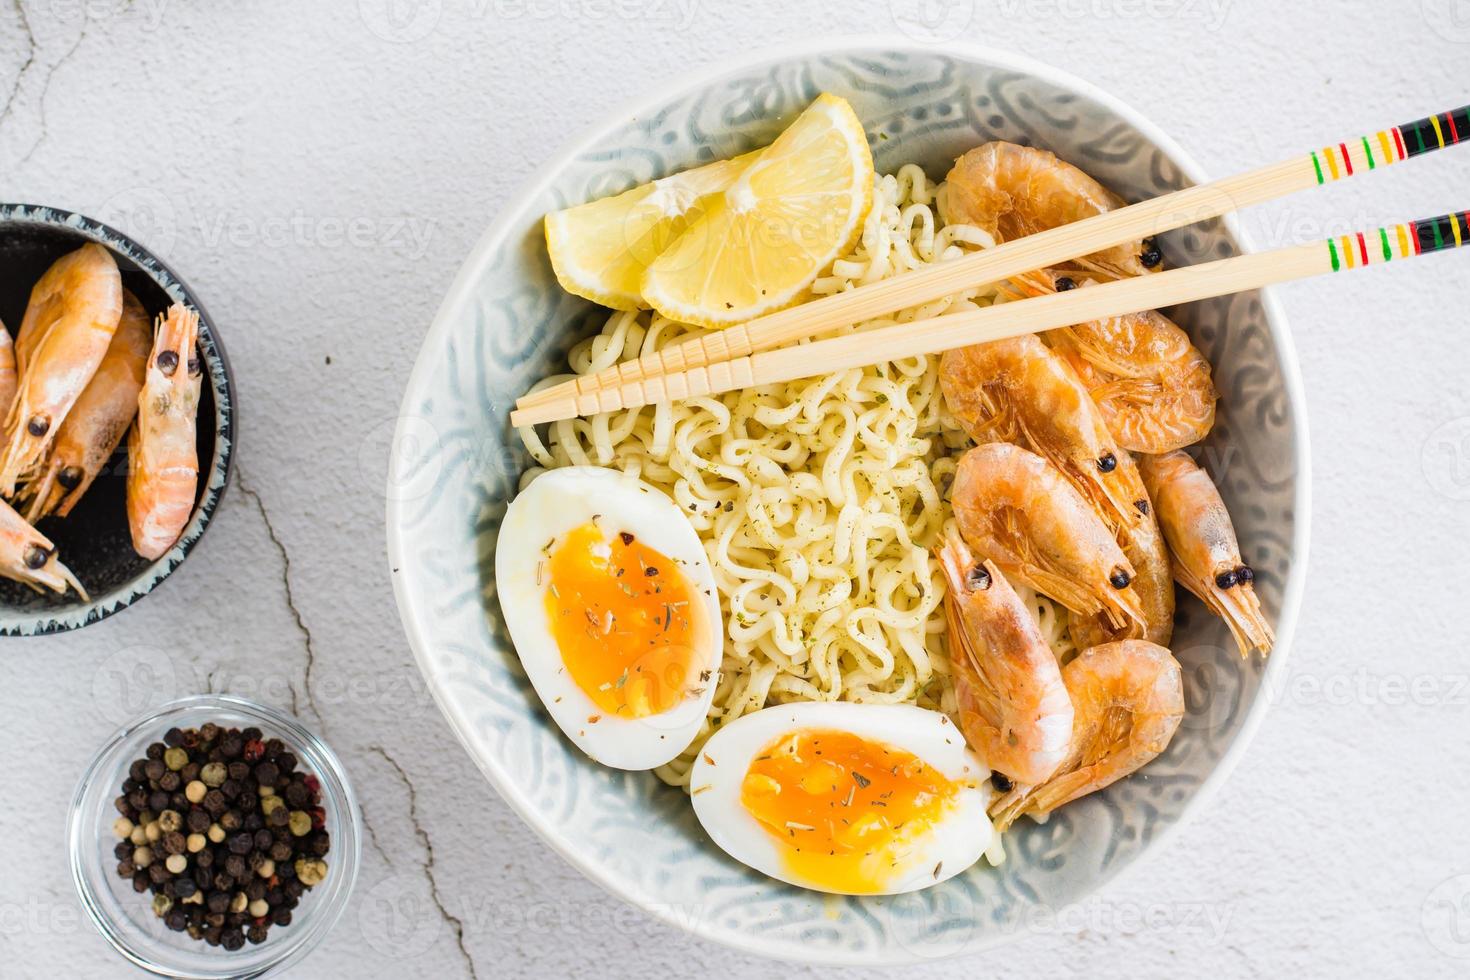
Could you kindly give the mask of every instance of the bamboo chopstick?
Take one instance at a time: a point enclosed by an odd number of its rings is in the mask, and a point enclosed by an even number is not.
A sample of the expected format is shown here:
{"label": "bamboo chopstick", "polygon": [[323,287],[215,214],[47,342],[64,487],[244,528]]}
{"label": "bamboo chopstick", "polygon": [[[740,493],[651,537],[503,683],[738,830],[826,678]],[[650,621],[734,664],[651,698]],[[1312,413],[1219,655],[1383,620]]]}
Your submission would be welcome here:
{"label": "bamboo chopstick", "polygon": [[614,367],[523,396],[517,402],[518,408],[559,403],[572,397],[724,361],[776,347],[838,327],[923,303],[968,287],[1004,280],[1130,241],[1138,240],[1265,201],[1411,158],[1470,138],[1470,107],[1462,107],[1218,181],[1181,190],[1017,240],[987,250],[793,307],[680,343]]}
{"label": "bamboo chopstick", "polygon": [[523,426],[776,383],[1046,330],[1053,328],[1239,292],[1316,274],[1379,264],[1458,246],[1470,240],[1470,212],[1462,212],[1257,254],[1246,255],[895,326],[748,355],[620,385],[514,411],[510,424]]}

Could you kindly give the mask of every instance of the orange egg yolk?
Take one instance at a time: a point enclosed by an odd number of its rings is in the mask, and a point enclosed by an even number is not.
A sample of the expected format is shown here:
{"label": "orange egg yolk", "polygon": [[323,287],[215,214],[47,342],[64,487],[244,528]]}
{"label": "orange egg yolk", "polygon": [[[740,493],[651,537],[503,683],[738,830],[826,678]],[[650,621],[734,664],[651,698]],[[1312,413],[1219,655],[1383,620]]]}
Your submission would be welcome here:
{"label": "orange egg yolk", "polygon": [[786,734],[765,748],[751,764],[741,784],[741,804],[773,835],[786,845],[784,861],[796,879],[852,895],[881,892],[889,879],[910,867],[911,844],[936,824],[957,798],[960,785],[908,752],[843,731],[807,730]]}
{"label": "orange egg yolk", "polygon": [[553,636],[567,670],[577,685],[602,711],[628,718],[641,718],[666,711],[680,703],[700,679],[689,676],[695,656],[697,607],[690,587],[674,561],[625,532],[607,534],[593,522],[579,526],[550,545],[544,562],[545,604]]}

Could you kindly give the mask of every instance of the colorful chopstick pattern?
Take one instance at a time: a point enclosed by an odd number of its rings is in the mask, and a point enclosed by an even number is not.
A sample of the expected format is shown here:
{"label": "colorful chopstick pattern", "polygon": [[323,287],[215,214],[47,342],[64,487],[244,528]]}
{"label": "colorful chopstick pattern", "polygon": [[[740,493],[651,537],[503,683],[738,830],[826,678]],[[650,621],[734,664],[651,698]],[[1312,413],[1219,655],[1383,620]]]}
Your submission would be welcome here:
{"label": "colorful chopstick pattern", "polygon": [[1311,161],[1318,184],[1347,177],[1365,170],[1369,171],[1457,143],[1470,137],[1470,105],[1391,128],[1357,140],[1340,143],[1311,153]]}
{"label": "colorful chopstick pattern", "polygon": [[1336,271],[1412,257],[1421,254],[1458,247],[1470,240],[1470,212],[1459,212],[1378,229],[1374,232],[1345,235],[1327,241],[1332,270]]}

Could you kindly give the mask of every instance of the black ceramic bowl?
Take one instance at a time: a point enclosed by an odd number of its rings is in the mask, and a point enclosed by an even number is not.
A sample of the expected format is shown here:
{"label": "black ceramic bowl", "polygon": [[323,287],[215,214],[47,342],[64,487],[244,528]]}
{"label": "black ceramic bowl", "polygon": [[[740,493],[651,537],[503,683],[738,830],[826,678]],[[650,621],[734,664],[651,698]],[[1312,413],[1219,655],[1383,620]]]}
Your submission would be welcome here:
{"label": "black ceramic bowl", "polygon": [[174,302],[184,302],[200,314],[199,346],[206,371],[197,424],[200,477],[194,511],[178,542],[156,562],[143,559],[133,552],[125,507],[127,461],[126,440],[74,510],[65,518],[45,518],[38,526],[57,546],[59,559],[77,576],[92,598],[83,603],[77,595],[38,594],[22,584],[0,578],[0,635],[35,635],[79,628],[107,617],[149,593],[183,561],[208,526],[228,481],[235,436],[235,411],[229,365],[215,324],[196,296],[170,268],[137,243],[111,228],[79,214],[40,206],[0,203],[0,319],[13,333],[19,327],[32,286],[55,260],[91,241],[110,249],[121,271],[123,282],[154,318]]}

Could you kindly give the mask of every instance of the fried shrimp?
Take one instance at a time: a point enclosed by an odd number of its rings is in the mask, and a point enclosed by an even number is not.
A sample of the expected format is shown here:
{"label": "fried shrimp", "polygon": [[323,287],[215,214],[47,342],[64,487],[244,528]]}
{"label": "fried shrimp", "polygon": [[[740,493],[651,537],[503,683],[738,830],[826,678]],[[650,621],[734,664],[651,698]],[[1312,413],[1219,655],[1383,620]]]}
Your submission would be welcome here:
{"label": "fried shrimp", "polygon": [[152,330],[146,310],[132,293],[124,289],[123,313],[103,360],[60,427],[41,475],[24,488],[21,495],[30,501],[25,515],[31,523],[54,512],[64,518],[83,496],[120,443],[137,412],[139,394],[152,341]]}
{"label": "fried shrimp", "polygon": [[63,596],[70,586],[85,601],[90,601],[87,593],[75,576],[56,558],[56,549],[52,542],[28,523],[8,504],[0,499],[0,576],[22,583],[39,592],[49,590]]}
{"label": "fried shrimp", "polygon": [[1012,444],[992,443],[971,449],[960,459],[951,492],[953,511],[966,542],[983,557],[994,561],[1006,575],[1056,600],[1076,614],[1102,617],[1115,629],[1143,621],[1138,598],[1130,588],[1135,573],[1113,536],[1087,502],[1044,458]]}
{"label": "fried shrimp", "polygon": [[1067,364],[1032,334],[946,351],[940,360],[940,380],[948,409],[977,443],[1006,442],[1018,444],[1046,458],[1080,492],[1110,527],[1135,523],[1138,517],[1117,477],[1117,445],[1086,388]]}
{"label": "fried shrimp", "polygon": [[1037,786],[1018,785],[991,804],[991,816],[997,831],[1004,831],[1022,814],[1039,816],[1130,775],[1160,755],[1169,744],[1182,719],[1185,709],[1180,666],[1168,649],[1144,640],[1130,639],[1088,648],[1062,669],[1062,677],[1075,711],[1068,755],[1051,778]]}
{"label": "fried shrimp", "polygon": [[0,421],[3,421],[15,399],[18,383],[16,360],[13,338],[4,324],[0,321]]}
{"label": "fried shrimp", "polygon": [[1272,629],[1265,617],[1253,587],[1255,573],[1242,559],[1232,521],[1214,482],[1185,452],[1178,451],[1162,456],[1141,458],[1139,464],[1140,473],[1157,510],[1157,515],[1172,556],[1174,578],[1227,623],[1244,657],[1254,649],[1267,654],[1275,641]]}
{"label": "fried shrimp", "polygon": [[[958,158],[946,179],[949,220],[978,225],[999,241],[1008,241],[1114,210],[1125,203],[1081,170],[1045,150],[999,141],[979,145]],[[1162,255],[1151,238],[1112,247],[1077,261],[1080,266],[1118,278],[1149,273],[1162,265]]]}
{"label": "fried shrimp", "polygon": [[[1045,342],[1065,358],[1089,390],[1113,436],[1122,448],[1157,455],[1202,441],[1214,423],[1217,396],[1209,363],[1176,323],[1153,310],[1054,329],[1045,333]],[[1054,279],[1058,290],[1073,289],[1076,280],[1061,274]]]}
{"label": "fried shrimp", "polygon": [[991,769],[998,770],[1016,783],[1033,784],[1047,780],[1067,754],[1073,723],[1073,708],[1061,678],[1060,668],[1031,611],[1006,581],[999,568],[992,562],[977,563],[965,544],[951,533],[936,551],[946,582],[945,610],[951,670],[958,707],[959,724],[968,743]]}
{"label": "fried shrimp", "polygon": [[1135,573],[1131,588],[1137,595],[1143,614],[1142,628],[1131,622],[1126,630],[1110,629],[1101,617],[1069,614],[1070,632],[1077,649],[1085,649],[1107,642],[1128,638],[1142,638],[1167,647],[1172,640],[1175,608],[1175,594],[1169,554],[1157,517],[1133,456],[1125,450],[1119,450],[1117,474],[1127,490],[1127,499],[1139,518],[1135,523],[1118,528],[1117,540]]}
{"label": "fried shrimp", "polygon": [[167,552],[180,535],[194,507],[198,475],[195,422],[202,381],[202,363],[196,349],[198,314],[177,303],[159,320],[142,390],[138,399],[138,415],[128,441],[129,469],[127,489],[127,508],[134,549],[144,558],[155,559]]}
{"label": "fried shrimp", "polygon": [[6,418],[6,444],[0,458],[0,494],[13,495],[17,481],[40,465],[50,448],[60,425],[88,383],[108,349],[122,311],[122,288],[119,270],[109,250],[91,242],[54,263],[32,289],[15,346],[19,376],[18,392]]}

